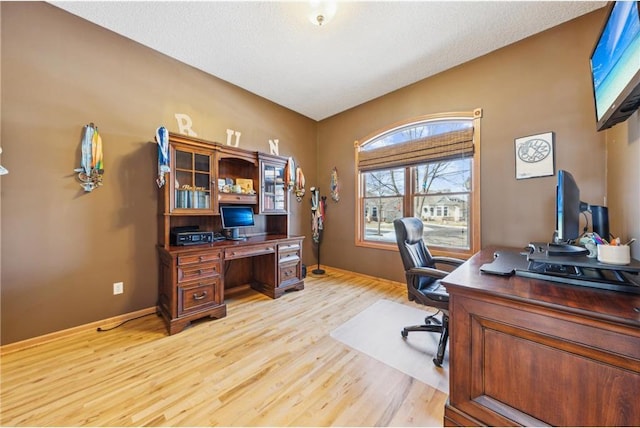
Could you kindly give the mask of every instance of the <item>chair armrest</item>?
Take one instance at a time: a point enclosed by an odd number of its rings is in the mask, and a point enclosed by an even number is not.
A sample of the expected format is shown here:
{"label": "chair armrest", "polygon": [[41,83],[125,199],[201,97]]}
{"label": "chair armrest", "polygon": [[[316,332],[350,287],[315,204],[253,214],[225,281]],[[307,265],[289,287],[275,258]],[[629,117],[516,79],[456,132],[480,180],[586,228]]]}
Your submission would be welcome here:
{"label": "chair armrest", "polygon": [[434,256],[436,257],[432,257],[432,258],[435,263],[440,263],[449,265],[454,266],[459,266],[466,261],[461,259],[456,258],[439,256]]}
{"label": "chair armrest", "polygon": [[441,279],[448,275],[450,272],[438,269],[426,267],[416,267],[409,269],[406,273],[410,275],[422,276],[426,276],[438,279]]}

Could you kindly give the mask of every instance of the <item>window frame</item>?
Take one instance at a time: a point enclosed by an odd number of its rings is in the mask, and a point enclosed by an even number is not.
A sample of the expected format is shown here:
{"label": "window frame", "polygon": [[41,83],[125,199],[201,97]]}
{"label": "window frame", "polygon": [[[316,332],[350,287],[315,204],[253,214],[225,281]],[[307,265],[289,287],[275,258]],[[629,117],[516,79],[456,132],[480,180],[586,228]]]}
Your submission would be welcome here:
{"label": "window frame", "polygon": [[[478,108],[470,111],[440,113],[420,116],[403,121],[374,132],[362,139],[354,142],[355,154],[355,170],[356,174],[355,187],[356,202],[355,219],[355,247],[362,247],[398,251],[396,243],[370,241],[365,239],[364,226],[365,199],[363,181],[363,174],[370,171],[360,171],[358,154],[362,148],[372,141],[406,127],[428,123],[455,120],[470,120],[473,125],[473,154],[471,162],[471,189],[470,194],[468,227],[469,233],[469,250],[429,245],[430,250],[434,255],[467,258],[479,251],[481,246],[480,179],[480,144],[482,109]],[[405,191],[403,197],[403,211],[405,216],[411,215],[416,216],[413,212],[413,199],[416,194],[413,177],[414,165],[406,165],[398,167],[392,167],[388,169],[405,168]]]}

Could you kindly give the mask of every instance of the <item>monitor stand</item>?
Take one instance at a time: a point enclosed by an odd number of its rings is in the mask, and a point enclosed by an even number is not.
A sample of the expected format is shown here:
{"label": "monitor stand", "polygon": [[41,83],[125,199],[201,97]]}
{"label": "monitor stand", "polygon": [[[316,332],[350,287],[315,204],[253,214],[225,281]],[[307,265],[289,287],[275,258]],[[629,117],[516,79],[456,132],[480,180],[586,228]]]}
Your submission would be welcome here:
{"label": "monitor stand", "polygon": [[237,228],[233,228],[231,229],[227,229],[230,231],[230,235],[227,238],[227,240],[238,241],[242,241],[248,239],[244,236],[240,236],[239,233],[239,229]]}
{"label": "monitor stand", "polygon": [[554,232],[551,243],[547,244],[543,250],[544,244],[536,243],[530,243],[529,246],[533,251],[543,252],[545,250],[547,251],[548,255],[553,256],[576,257],[589,254],[589,251],[584,247],[569,244],[558,239],[558,234],[556,230]]}
{"label": "monitor stand", "polygon": [[541,254],[546,254],[550,256],[577,257],[589,254],[589,251],[584,247],[567,244],[545,243],[537,242],[533,242],[528,245],[530,255],[536,253]]}
{"label": "monitor stand", "polygon": [[549,243],[547,247],[548,254],[551,256],[557,256],[574,257],[581,256],[589,254],[589,250],[584,247],[574,245],[566,244],[559,244]]}

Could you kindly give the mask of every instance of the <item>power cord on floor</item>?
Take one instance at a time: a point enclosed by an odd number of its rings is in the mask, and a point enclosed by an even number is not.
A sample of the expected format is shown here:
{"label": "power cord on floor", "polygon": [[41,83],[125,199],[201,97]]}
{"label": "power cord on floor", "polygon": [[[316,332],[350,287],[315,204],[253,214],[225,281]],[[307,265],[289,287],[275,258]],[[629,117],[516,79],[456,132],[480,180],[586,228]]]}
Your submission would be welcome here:
{"label": "power cord on floor", "polygon": [[108,328],[106,328],[98,327],[96,331],[101,332],[110,331],[119,327],[130,321],[136,320],[150,315],[154,315],[156,313],[150,313],[148,314],[147,314],[136,317],[126,320],[115,326]]}

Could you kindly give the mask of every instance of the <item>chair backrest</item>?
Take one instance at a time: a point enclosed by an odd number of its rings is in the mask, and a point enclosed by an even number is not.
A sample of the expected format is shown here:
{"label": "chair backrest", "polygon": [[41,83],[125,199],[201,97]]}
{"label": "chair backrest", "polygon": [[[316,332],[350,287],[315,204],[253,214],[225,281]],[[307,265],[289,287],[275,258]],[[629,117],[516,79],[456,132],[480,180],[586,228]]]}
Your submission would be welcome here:
{"label": "chair backrest", "polygon": [[436,267],[432,256],[424,242],[423,237],[423,224],[420,219],[413,217],[406,217],[394,220],[394,224],[396,239],[399,250],[403,263],[405,271],[415,267]]}

